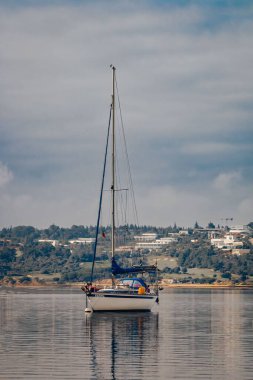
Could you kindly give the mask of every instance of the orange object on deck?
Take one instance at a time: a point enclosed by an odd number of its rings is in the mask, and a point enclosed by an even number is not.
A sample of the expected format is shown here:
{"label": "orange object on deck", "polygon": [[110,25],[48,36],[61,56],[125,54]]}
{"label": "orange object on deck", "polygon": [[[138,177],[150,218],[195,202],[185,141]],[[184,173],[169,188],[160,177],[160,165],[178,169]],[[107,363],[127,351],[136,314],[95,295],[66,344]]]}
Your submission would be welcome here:
{"label": "orange object on deck", "polygon": [[144,295],[145,293],[145,287],[144,286],[140,286],[138,290],[138,294],[140,295]]}

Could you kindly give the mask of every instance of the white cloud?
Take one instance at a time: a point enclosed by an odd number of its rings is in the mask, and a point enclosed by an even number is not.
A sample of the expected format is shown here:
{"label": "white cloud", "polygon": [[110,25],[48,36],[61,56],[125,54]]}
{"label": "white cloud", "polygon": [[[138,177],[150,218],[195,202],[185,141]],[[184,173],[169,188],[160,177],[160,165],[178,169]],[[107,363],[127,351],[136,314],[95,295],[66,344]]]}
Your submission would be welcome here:
{"label": "white cloud", "polygon": [[156,187],[154,186],[143,192],[138,198],[143,212],[140,218],[141,224],[154,224],[158,226],[163,225],[172,225],[175,221],[178,225],[185,226],[193,226],[196,220],[203,220],[203,213],[207,211],[209,204],[207,201],[206,194],[199,192],[191,193],[181,188],[177,188],[170,186],[162,186]]}
{"label": "white cloud", "polygon": [[[215,192],[211,186],[196,187],[192,192],[189,189],[177,186],[155,186],[148,189],[143,189],[142,194],[138,193],[137,198],[141,207],[142,213],[140,217],[140,222],[147,225],[152,224],[166,226],[171,225],[175,222],[181,226],[193,226],[196,221],[204,227],[211,221],[217,225],[222,224],[224,219],[232,216],[235,224],[248,224],[252,219],[252,185],[245,188],[241,187],[233,186],[239,177],[235,176],[222,176],[219,184],[223,183],[222,194],[220,194],[220,188]],[[231,184],[231,189],[226,187]]]}
{"label": "white cloud", "polygon": [[[1,7],[0,18],[1,54],[0,89],[1,115],[0,160],[12,168],[0,167],[0,185],[9,184],[8,202],[2,198],[0,225],[21,223],[45,225],[54,221],[60,224],[94,223],[97,209],[97,191],[102,163],[111,89],[110,63],[116,64],[123,116],[127,130],[130,159],[134,164],[134,176],[142,189],[149,188],[153,191],[141,199],[139,212],[143,223],[168,224],[178,221],[183,224],[194,223],[196,219],[209,221],[211,211],[218,205],[221,213],[230,211],[224,194],[229,190],[232,203],[237,204],[251,198],[248,188],[252,182],[250,175],[245,180],[245,173],[252,173],[252,163],[250,138],[253,112],[253,84],[251,80],[253,52],[253,27],[250,13],[246,16],[237,10],[230,23],[217,23],[211,8],[188,6],[159,7],[146,2],[131,2],[122,2],[93,2],[75,6],[69,3],[61,6],[49,5]],[[233,212],[243,217],[244,207]],[[14,171],[16,181],[11,181]]]}
{"label": "white cloud", "polygon": [[213,187],[218,190],[225,191],[229,191],[235,186],[236,186],[241,183],[242,179],[241,173],[239,172],[230,172],[226,173],[221,173],[214,179],[213,183]]}
{"label": "white cloud", "polygon": [[1,162],[0,163],[0,188],[3,187],[9,183],[13,178],[13,174],[8,168],[8,167]]}

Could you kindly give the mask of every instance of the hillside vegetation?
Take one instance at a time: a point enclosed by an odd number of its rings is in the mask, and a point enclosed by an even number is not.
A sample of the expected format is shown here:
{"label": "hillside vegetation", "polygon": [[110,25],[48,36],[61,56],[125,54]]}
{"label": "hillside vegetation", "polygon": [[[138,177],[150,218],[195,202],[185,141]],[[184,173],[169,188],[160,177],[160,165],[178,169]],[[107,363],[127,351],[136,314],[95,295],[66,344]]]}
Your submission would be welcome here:
{"label": "hillside vegetation", "polygon": [[[53,225],[46,229],[40,230],[30,226],[20,226],[12,228],[3,228],[0,232],[0,280],[14,284],[17,282],[22,283],[29,283],[33,277],[38,282],[42,283],[46,280],[62,283],[72,281],[88,281],[93,255],[93,247],[89,244],[69,244],[70,239],[86,238],[95,237],[95,226],[73,226],[69,228],[63,228]],[[122,253],[117,253],[117,260],[122,265],[128,265],[140,263],[157,263],[160,270],[160,277],[185,282],[212,282],[223,279],[238,281],[249,280],[253,273],[253,260],[252,235],[244,239],[243,245],[249,249],[249,253],[239,256],[213,248],[206,234],[196,229],[188,229],[188,236],[179,236],[178,241],[155,251],[145,250],[139,251],[133,250]],[[110,228],[108,227],[102,230],[105,238],[100,237],[100,242],[98,250],[95,277],[109,278],[110,258]],[[150,232],[154,232],[162,237],[181,230],[178,226],[163,228],[145,226],[139,227],[132,225],[121,227],[121,244],[134,244],[134,235]],[[42,239],[57,240],[58,244],[54,246],[48,242],[38,242]],[[198,272],[196,268],[204,270]]]}

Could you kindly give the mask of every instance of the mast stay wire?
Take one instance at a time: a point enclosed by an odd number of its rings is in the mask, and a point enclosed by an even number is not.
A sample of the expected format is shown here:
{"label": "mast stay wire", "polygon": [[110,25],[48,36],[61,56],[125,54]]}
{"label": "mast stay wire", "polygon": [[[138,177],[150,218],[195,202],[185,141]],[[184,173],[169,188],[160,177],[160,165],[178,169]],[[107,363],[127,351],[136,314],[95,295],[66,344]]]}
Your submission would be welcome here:
{"label": "mast stay wire", "polygon": [[93,278],[95,261],[96,259],[97,247],[99,230],[100,222],[101,211],[104,187],[105,173],[106,169],[107,155],[109,139],[111,121],[112,109],[112,105],[111,103],[110,109],[108,126],[107,133],[106,142],[106,146],[104,160],[102,178],[100,191],[99,206],[98,215],[97,219],[96,230],[95,242],[94,244],[93,259],[91,272],[90,279],[91,284],[93,280]]}
{"label": "mast stay wire", "polygon": [[[119,158],[117,149],[116,147],[115,156],[115,168],[116,172],[115,177],[116,191],[116,195],[117,195],[115,199],[116,201],[116,216],[115,214],[116,219],[116,223],[118,227],[127,225],[127,195],[128,189],[122,187],[122,181],[120,175]],[[120,243],[120,237],[121,233],[117,234],[117,229],[116,232],[116,239],[119,239],[118,243]]]}
{"label": "mast stay wire", "polygon": [[[118,207],[118,209],[121,213],[120,218],[121,216],[121,222],[118,219],[118,225],[120,225],[120,223],[125,223],[126,223],[127,217],[126,213],[127,213],[126,205],[124,199],[124,192],[125,190],[127,194],[128,188],[123,188],[122,180],[120,174],[121,170],[120,169],[120,159],[117,148],[116,149],[116,174],[117,188],[119,189],[118,198],[120,199],[117,199],[119,203],[120,207]],[[119,137],[119,142],[122,148],[121,149],[122,153],[124,151],[123,146],[124,148],[123,142],[123,138],[121,129],[119,129],[120,136]],[[127,185],[129,185],[129,178],[127,182]],[[115,115],[118,117],[118,114]]]}
{"label": "mast stay wire", "polygon": [[139,220],[138,215],[135,198],[133,183],[131,172],[130,162],[128,153],[126,139],[124,125],[122,115],[121,105],[119,97],[119,93],[116,75],[115,77],[116,89],[117,99],[119,107],[119,111],[121,123],[122,132],[124,144],[125,153],[126,157],[128,174],[129,178],[130,188],[130,194],[132,199],[134,216],[135,217],[137,226],[139,226]]}
{"label": "mast stay wire", "polygon": [[[127,173],[126,183],[127,187],[128,188],[123,188],[123,186],[120,175],[120,166],[119,168],[120,161],[119,157],[116,152],[116,168],[117,170],[116,175],[116,179],[118,176],[119,180],[119,187],[118,187],[120,190],[118,195],[119,199],[120,207],[118,208],[121,212],[121,223],[120,220],[118,225],[122,225],[123,231],[123,243],[126,244],[126,243],[128,232],[129,211],[128,206],[128,193],[130,186],[130,181],[128,172],[127,167],[127,161],[125,152],[124,141],[123,135],[122,128],[119,128],[118,130],[119,136],[119,140],[118,138],[121,148],[120,152],[123,152],[124,156],[124,160],[122,160],[122,166],[124,162],[124,165],[123,172]],[[121,124],[117,112],[116,116],[118,120],[118,125],[120,125]],[[133,213],[132,217],[136,219],[134,213]]]}

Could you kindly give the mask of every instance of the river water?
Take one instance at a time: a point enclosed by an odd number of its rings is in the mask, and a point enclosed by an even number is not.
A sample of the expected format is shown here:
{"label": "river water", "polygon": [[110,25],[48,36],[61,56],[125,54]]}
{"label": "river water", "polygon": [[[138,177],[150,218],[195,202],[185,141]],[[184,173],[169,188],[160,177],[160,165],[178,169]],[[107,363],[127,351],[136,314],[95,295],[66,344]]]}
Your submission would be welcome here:
{"label": "river water", "polygon": [[84,312],[84,294],[76,290],[22,290],[0,289],[0,380],[33,379],[94,379],[98,380],[123,379],[178,379],[253,380],[253,291],[249,290],[173,289],[163,292],[160,297],[160,305],[155,307],[152,312],[120,313],[94,313],[86,316]]}

